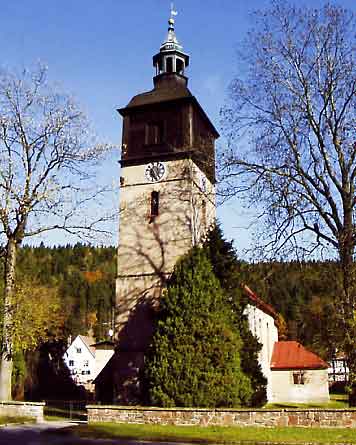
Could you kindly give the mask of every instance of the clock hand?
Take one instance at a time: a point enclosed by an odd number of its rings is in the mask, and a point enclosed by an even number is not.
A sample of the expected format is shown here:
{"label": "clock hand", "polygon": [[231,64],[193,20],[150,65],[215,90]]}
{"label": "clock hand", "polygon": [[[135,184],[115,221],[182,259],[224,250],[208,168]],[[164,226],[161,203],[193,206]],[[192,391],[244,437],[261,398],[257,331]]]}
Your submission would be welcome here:
{"label": "clock hand", "polygon": [[158,169],[157,167],[153,167],[152,170],[152,175],[155,180],[158,180],[159,178],[159,174]]}

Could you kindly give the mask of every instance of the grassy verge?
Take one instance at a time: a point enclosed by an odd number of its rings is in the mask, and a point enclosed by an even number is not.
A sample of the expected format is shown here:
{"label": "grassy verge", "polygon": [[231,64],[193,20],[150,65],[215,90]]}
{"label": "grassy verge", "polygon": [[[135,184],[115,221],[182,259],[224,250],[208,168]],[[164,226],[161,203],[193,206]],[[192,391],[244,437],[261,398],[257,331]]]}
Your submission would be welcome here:
{"label": "grassy verge", "polygon": [[68,416],[67,418],[62,416],[50,415],[45,415],[44,418],[47,421],[68,421]]}
{"label": "grassy verge", "polygon": [[355,431],[351,429],[331,428],[326,429],[316,428],[295,428],[291,427],[285,428],[243,427],[203,427],[181,426],[143,425],[136,425],[105,423],[96,423],[88,425],[82,425],[70,428],[70,432],[84,438],[127,439],[153,441],[165,441],[189,443],[198,443],[231,444],[243,442],[264,442],[290,444],[303,444],[307,443],[334,444],[356,444],[356,436]]}
{"label": "grassy verge", "polygon": [[330,394],[330,402],[322,404],[316,404],[318,403],[311,404],[283,403],[271,403],[264,406],[265,409],[293,408],[310,409],[316,408],[325,409],[349,409],[348,400],[348,395],[344,394]]}
{"label": "grassy verge", "polygon": [[0,425],[15,424],[22,424],[31,422],[34,423],[35,421],[35,419],[30,417],[20,416],[0,416]]}

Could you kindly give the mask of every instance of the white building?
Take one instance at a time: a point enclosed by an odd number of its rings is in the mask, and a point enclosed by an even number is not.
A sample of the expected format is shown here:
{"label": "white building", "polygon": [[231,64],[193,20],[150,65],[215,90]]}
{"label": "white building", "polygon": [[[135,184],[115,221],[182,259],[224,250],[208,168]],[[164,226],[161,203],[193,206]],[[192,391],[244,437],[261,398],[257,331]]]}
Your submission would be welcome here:
{"label": "white building", "polygon": [[347,364],[345,355],[341,352],[337,352],[335,356],[329,364],[328,375],[329,381],[329,385],[332,386],[337,383],[348,383],[349,371]]}
{"label": "white building", "polygon": [[311,403],[325,403],[330,401],[328,379],[328,365],[318,356],[305,348],[296,341],[283,341],[275,343],[271,364],[271,372],[272,378],[271,383],[272,393],[271,402],[282,403]]}
{"label": "white building", "polygon": [[93,377],[95,369],[95,347],[89,346],[95,342],[89,337],[78,335],[70,345],[64,355],[64,361],[67,366],[74,381],[78,384],[85,384],[93,380]]}
{"label": "white building", "polygon": [[329,401],[328,374],[328,365],[319,357],[305,348],[296,341],[278,341],[278,315],[275,310],[256,295],[252,290],[245,286],[245,291],[249,299],[246,312],[251,332],[255,335],[262,346],[259,356],[259,361],[263,373],[267,379],[267,401],[274,403],[324,403]]}
{"label": "white building", "polygon": [[104,367],[114,353],[114,346],[112,342],[105,341],[97,343],[90,337],[78,335],[70,345],[63,357],[65,363],[69,369],[74,382],[80,385],[84,385],[88,389],[93,389],[91,383]]}
{"label": "white building", "polygon": [[271,380],[272,378],[270,365],[275,342],[278,342],[278,329],[276,324],[277,314],[275,310],[256,295],[252,290],[245,286],[244,289],[249,299],[249,303],[246,308],[245,312],[247,316],[250,330],[262,345],[262,348],[259,354],[259,361],[264,375],[267,379],[267,399],[271,401],[272,395]]}

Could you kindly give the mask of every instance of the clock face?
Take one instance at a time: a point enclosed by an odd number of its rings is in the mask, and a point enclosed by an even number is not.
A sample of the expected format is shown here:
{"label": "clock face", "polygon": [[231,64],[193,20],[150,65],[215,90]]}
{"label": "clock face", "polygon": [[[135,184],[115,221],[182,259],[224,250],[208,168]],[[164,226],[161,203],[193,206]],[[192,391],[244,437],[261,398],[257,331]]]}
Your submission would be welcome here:
{"label": "clock face", "polygon": [[145,175],[148,181],[153,182],[157,182],[161,180],[165,174],[166,170],[165,165],[161,162],[153,162],[149,164],[148,164],[145,170]]}

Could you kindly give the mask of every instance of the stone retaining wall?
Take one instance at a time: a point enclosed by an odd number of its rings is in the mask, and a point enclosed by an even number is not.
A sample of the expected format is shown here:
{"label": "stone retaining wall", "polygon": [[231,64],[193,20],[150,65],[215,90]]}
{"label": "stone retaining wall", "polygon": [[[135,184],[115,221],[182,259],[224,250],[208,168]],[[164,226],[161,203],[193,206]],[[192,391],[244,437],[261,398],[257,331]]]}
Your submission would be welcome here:
{"label": "stone retaining wall", "polygon": [[244,410],[222,409],[197,409],[175,408],[171,409],[115,406],[88,405],[88,422],[108,422],[138,424],[184,425],[217,426],[288,426],[311,427],[339,427],[356,428],[356,410],[348,409],[339,410],[333,409],[311,409],[307,410],[293,409],[269,410]]}
{"label": "stone retaining wall", "polygon": [[41,422],[44,420],[43,413],[45,403],[39,402],[28,402],[6,401],[0,401],[0,416],[21,416],[35,418],[37,422]]}

